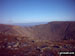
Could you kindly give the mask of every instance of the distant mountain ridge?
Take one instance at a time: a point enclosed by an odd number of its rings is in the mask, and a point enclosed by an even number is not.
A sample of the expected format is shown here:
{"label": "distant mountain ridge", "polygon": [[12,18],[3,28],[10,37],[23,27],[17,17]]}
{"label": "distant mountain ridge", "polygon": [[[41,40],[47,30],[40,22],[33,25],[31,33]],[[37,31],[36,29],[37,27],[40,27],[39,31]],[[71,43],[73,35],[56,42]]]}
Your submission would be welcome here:
{"label": "distant mountain ridge", "polygon": [[73,21],[74,22],[70,21],[69,22],[67,21],[53,21],[55,22],[50,22],[46,24],[37,25],[35,26],[25,27],[10,25],[0,24],[0,32],[4,33],[2,32],[6,33],[5,32],[9,34],[21,36],[23,36],[27,37],[31,39],[42,40],[46,40],[55,41],[68,40],[75,40],[75,22]]}
{"label": "distant mountain ridge", "polygon": [[43,24],[47,24],[49,22],[35,22],[31,23],[15,23],[11,25],[23,26],[27,26],[26,27],[38,25]]}

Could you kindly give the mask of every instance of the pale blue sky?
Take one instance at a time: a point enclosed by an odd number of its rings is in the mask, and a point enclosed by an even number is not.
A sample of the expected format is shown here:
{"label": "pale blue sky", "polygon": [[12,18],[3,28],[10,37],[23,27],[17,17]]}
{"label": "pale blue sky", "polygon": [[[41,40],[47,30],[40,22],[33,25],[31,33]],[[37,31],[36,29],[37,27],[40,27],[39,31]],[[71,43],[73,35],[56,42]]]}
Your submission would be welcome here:
{"label": "pale blue sky", "polygon": [[75,0],[0,0],[0,23],[24,23],[39,22],[43,22],[58,21],[75,21]]}

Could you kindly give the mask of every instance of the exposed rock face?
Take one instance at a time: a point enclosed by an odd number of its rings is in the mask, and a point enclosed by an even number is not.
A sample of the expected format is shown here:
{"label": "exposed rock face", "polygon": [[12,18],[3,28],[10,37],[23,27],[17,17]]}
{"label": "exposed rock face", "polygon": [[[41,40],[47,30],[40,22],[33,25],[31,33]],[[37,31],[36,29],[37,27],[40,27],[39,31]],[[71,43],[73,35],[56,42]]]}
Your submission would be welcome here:
{"label": "exposed rock face", "polygon": [[47,40],[55,41],[64,40],[70,40],[74,39],[75,41],[75,22],[65,22],[61,21],[63,22],[49,22],[48,24],[44,24],[30,27],[22,27],[18,26],[8,25],[1,24],[0,27],[0,34],[10,35],[23,36],[31,38],[29,39],[34,39]]}

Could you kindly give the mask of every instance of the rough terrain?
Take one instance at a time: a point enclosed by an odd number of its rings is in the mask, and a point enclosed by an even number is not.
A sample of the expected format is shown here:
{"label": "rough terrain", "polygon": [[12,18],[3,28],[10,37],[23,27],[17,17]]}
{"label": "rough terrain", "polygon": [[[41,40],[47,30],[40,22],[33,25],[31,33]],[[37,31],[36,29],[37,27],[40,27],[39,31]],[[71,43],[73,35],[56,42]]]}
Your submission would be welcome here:
{"label": "rough terrain", "polygon": [[[75,52],[75,22],[49,22],[48,24],[44,24],[31,27],[26,27],[16,26],[12,25],[0,24],[0,56],[60,56],[59,53],[59,52],[64,51],[69,52],[73,51],[71,52]],[[67,55],[70,56],[75,56],[75,55]],[[67,56],[66,54],[65,56]]]}

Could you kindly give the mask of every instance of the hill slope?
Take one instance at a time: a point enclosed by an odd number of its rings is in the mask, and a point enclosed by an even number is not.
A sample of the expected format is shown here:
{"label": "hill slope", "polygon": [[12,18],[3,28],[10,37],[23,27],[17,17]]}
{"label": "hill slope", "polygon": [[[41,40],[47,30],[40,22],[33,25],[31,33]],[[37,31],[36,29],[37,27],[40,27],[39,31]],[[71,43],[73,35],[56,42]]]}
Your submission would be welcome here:
{"label": "hill slope", "polygon": [[56,40],[62,40],[75,39],[75,22],[50,22],[50,23],[42,25],[40,25],[32,27],[33,31],[34,30],[33,34],[34,34],[36,38],[38,36],[39,39],[49,40],[56,41],[54,40],[58,41]]}
{"label": "hill slope", "polygon": [[23,36],[31,38],[29,39],[34,39],[47,40],[55,41],[66,40],[75,39],[75,22],[65,22],[61,21],[63,22],[50,22],[47,24],[43,24],[30,27],[22,27],[18,26],[8,25],[0,24],[0,33],[3,33],[7,35],[7,34],[10,35],[8,34],[14,35]]}

